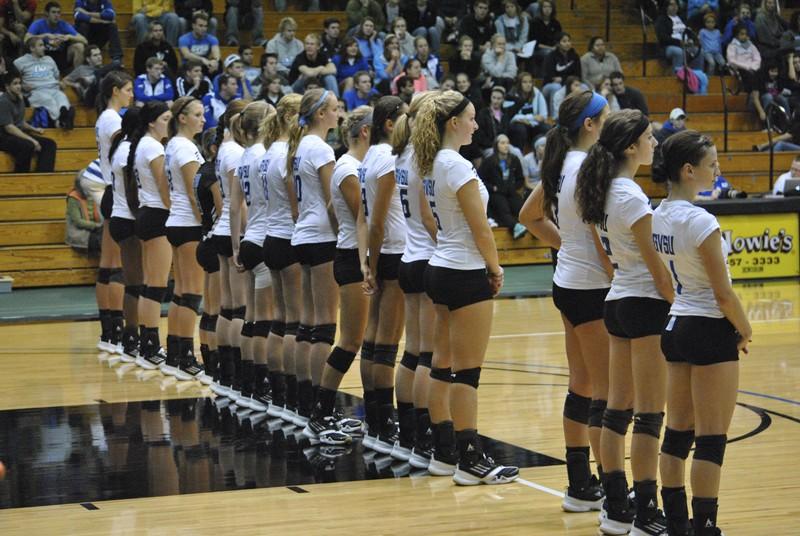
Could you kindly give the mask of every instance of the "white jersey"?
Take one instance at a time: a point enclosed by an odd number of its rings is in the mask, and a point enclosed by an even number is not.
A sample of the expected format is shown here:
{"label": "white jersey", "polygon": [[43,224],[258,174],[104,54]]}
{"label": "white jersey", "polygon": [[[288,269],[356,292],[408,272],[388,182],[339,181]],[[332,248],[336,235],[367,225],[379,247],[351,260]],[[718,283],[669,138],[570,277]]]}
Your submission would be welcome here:
{"label": "white jersey", "polygon": [[121,129],[122,118],[119,113],[111,109],[106,109],[101,113],[96,122],[95,129],[96,140],[103,179],[106,185],[112,184],[111,171],[111,164],[108,158],[110,148],[113,134]]}
{"label": "white jersey", "polygon": [[614,178],[611,182],[606,199],[603,222],[597,226],[601,241],[615,268],[611,288],[605,301],[615,300],[627,297],[638,297],[663,299],[656,288],[654,281],[643,259],[631,229],[634,224],[642,218],[653,214],[648,198],[637,184],[629,178]]}
{"label": "white jersey", "polygon": [[[664,200],[654,212],[652,225],[653,243],[660,256],[671,272],[675,289],[675,298],[670,310],[670,315],[683,316],[699,316],[715,318],[721,318],[725,316],[720,309],[698,250],[699,246],[715,231],[721,229],[715,217],[702,208],[683,200]],[[728,252],[724,241],[720,235],[720,247],[726,259]]]}
{"label": "white jersey", "polygon": [[125,183],[124,170],[127,165],[127,161],[130,145],[130,141],[122,141],[115,151],[111,161],[111,171],[113,196],[112,217],[133,220],[135,219],[128,206],[125,188]]}
{"label": "white jersey", "polygon": [[212,232],[212,235],[225,236],[230,236],[230,202],[231,186],[228,174],[236,171],[244,151],[242,147],[234,141],[230,140],[221,144],[218,150],[216,163],[215,164],[216,173],[223,199],[223,206],[222,211]]}
{"label": "white jersey", "polygon": [[299,214],[291,241],[292,245],[315,243],[335,242],[336,238],[329,219],[318,170],[327,164],[335,162],[334,150],[321,138],[315,135],[306,135],[300,142],[295,156],[293,165],[295,186],[299,207]]}
{"label": "white jersey", "polygon": [[337,244],[337,249],[354,249],[358,247],[356,223],[356,218],[353,214],[341,190],[341,186],[345,179],[352,176],[357,180],[361,162],[349,154],[345,154],[340,157],[335,166],[331,180],[331,192],[332,202],[339,225]]}
{"label": "white jersey", "polygon": [[[359,170],[359,180],[361,184],[365,206],[365,214],[369,225],[371,222],[373,209],[378,191],[378,179],[390,173],[395,174],[395,182],[393,186],[392,196],[384,224],[384,235],[380,253],[389,254],[402,254],[405,248],[405,240],[406,230],[400,194],[399,180],[395,173],[395,157],[391,151],[391,146],[385,142],[369,147]],[[404,195],[407,195],[407,187],[403,185]]]}
{"label": "white jersey", "polygon": [[406,236],[405,247],[401,261],[407,263],[424,260],[429,260],[433,254],[436,245],[424,225],[421,216],[420,196],[423,185],[417,171],[413,146],[410,143],[396,159],[396,172],[397,182],[400,188],[400,197],[406,224]]}
{"label": "white jersey", "polygon": [[483,207],[485,213],[489,196],[487,189],[472,164],[455,151],[448,149],[442,149],[436,155],[433,166],[432,177],[423,179],[423,185],[438,225],[437,246],[428,264],[435,266],[463,270],[485,269],[486,263],[479,251],[457,199],[457,192],[465,185],[474,179],[477,183]]}
{"label": "white jersey", "polygon": [[267,202],[266,234],[271,237],[291,240],[294,230],[294,223],[288,191],[286,187],[286,159],[288,151],[288,143],[284,141],[278,141],[273,143],[262,157],[259,168],[262,179],[266,184],[265,191]]}
{"label": "white jersey", "polygon": [[134,172],[139,190],[139,196],[140,206],[167,210],[163,202],[154,176],[150,165],[152,161],[165,155],[164,147],[160,142],[149,135],[144,135],[140,140],[136,148],[134,164]]}
{"label": "white jersey", "polygon": [[575,197],[575,192],[578,172],[582,163],[586,157],[586,153],[581,151],[569,151],[565,157],[558,186],[557,203],[553,208],[561,240],[561,246],[557,254],[557,262],[553,282],[561,288],[578,290],[607,288],[611,285],[608,276],[604,269],[594,242],[591,226],[582,221]]}
{"label": "white jersey", "polygon": [[205,161],[194,142],[184,136],[175,136],[168,142],[165,152],[165,168],[170,187],[170,215],[166,222],[166,227],[194,227],[202,225],[194,214],[189,196],[195,194],[186,190],[185,182],[181,170],[186,165],[192,162],[196,162],[201,166]]}
{"label": "white jersey", "polygon": [[264,184],[259,174],[259,166],[262,158],[266,151],[262,143],[257,143],[247,148],[243,152],[237,174],[248,210],[246,227],[243,239],[259,246],[263,244],[266,232],[267,201]]}

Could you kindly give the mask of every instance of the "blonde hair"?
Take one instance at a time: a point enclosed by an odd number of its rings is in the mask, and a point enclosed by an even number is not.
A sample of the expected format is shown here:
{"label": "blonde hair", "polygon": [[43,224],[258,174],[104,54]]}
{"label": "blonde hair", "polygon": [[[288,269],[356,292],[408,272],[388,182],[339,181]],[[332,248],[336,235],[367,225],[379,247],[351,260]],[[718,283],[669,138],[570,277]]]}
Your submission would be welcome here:
{"label": "blonde hair", "polygon": [[262,123],[260,136],[263,140],[264,145],[268,148],[272,144],[282,135],[288,133],[292,124],[296,122],[302,96],[296,93],[292,93],[282,97],[277,105],[275,113],[271,113],[267,115]]}
{"label": "blonde hair", "polygon": [[435,94],[434,98],[425,99],[416,117],[414,128],[411,134],[411,142],[414,147],[419,175],[425,177],[431,174],[435,157],[441,148],[445,121],[449,118],[451,112],[462,103],[465,98],[460,92],[449,90]]}
{"label": "blonde hair", "polygon": [[[327,110],[328,102],[323,103],[315,110],[311,111],[326,91],[329,96],[334,94],[320,88],[315,88],[305,92],[300,103],[298,114],[298,120],[290,125],[289,130],[289,142],[286,167],[287,176],[292,177],[294,173],[294,159],[300,142],[307,132],[310,126],[315,124],[317,112]],[[301,118],[304,124],[301,127]]]}
{"label": "blonde hair", "polygon": [[186,114],[190,105],[196,101],[202,105],[202,102],[194,97],[186,95],[181,97],[174,101],[170,109],[172,116],[168,124],[170,137],[174,137],[178,133],[179,127],[179,123],[178,116]]}
{"label": "blonde hair", "polygon": [[350,148],[350,140],[359,138],[360,130],[354,134],[350,131],[374,111],[370,106],[363,105],[358,107],[348,114],[347,115],[341,125],[340,129],[342,133],[342,141],[346,147]]}
{"label": "blonde hair", "polygon": [[406,148],[411,138],[411,132],[410,119],[415,118],[424,103],[437,95],[437,91],[428,91],[415,94],[411,101],[410,106],[407,113],[399,117],[395,123],[391,137],[392,153],[399,156]]}
{"label": "blonde hair", "polygon": [[261,140],[261,126],[271,107],[266,101],[253,101],[248,104],[232,124],[232,130],[235,140],[238,136],[237,142],[244,147],[248,147],[257,143]]}
{"label": "blonde hair", "polygon": [[297,22],[291,17],[285,17],[279,21],[279,33],[290,27],[297,29]]}

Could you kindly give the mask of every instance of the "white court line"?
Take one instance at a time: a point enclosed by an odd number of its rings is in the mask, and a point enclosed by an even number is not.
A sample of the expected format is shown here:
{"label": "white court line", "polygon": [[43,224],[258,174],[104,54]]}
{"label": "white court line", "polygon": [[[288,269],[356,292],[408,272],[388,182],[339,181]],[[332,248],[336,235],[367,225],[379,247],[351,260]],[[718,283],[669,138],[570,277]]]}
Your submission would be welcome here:
{"label": "white court line", "polygon": [[549,494],[563,499],[564,493],[555,490],[550,488],[518,477],[515,481],[526,486]]}

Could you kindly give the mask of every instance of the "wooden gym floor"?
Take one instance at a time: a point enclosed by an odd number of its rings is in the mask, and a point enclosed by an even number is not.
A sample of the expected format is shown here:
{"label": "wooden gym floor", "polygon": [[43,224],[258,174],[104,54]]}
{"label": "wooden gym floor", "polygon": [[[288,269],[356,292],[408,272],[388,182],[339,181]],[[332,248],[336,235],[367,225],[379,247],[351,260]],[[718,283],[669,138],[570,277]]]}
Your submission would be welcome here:
{"label": "wooden gym floor", "polygon": [[[496,301],[495,324],[480,389],[480,432],[494,439],[494,452],[524,460],[520,482],[505,486],[455,487],[449,479],[415,475],[362,457],[359,452],[337,462],[307,463],[297,445],[288,462],[280,449],[293,446],[271,440],[269,447],[254,430],[240,427],[228,413],[229,430],[209,423],[225,411],[206,399],[211,393],[195,385],[177,385],[158,376],[143,378],[132,368],[100,361],[94,348],[98,327],[95,322],[21,324],[0,326],[0,457],[5,456],[10,473],[0,485],[0,534],[116,535],[219,534],[474,534],[595,535],[597,514],[564,514],[558,496],[566,481],[560,422],[566,379],[562,326],[549,297]],[[793,451],[800,440],[800,286],[796,281],[736,286],[756,331],[750,354],[742,360],[741,391],[729,439],[722,482],[720,522],[727,535],[798,535],[800,465]],[[343,383],[345,393],[361,396],[355,365]],[[343,396],[355,409],[359,399]]]}

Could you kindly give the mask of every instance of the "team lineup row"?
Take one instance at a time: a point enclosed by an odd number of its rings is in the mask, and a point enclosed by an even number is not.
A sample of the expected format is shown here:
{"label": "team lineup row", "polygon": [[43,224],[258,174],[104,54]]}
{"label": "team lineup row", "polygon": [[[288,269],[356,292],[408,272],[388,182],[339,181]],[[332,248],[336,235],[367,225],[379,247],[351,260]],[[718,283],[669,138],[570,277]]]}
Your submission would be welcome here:
{"label": "team lineup row", "polygon": [[[108,186],[103,205],[106,222],[97,289],[102,328],[100,349],[121,353],[123,360],[185,380],[199,380],[235,403],[292,422],[314,443],[345,445],[362,432],[364,445],[465,485],[507,483],[517,478],[518,468],[500,465],[483,453],[477,431],[477,390],[492,323],[492,299],[504,282],[486,212],[487,192],[472,165],[458,154],[476,130],[474,107],[456,91],[417,94],[410,107],[394,96],[351,112],[341,129],[350,149],[338,159],[323,139],[337,123],[336,98],[324,89],[284,97],[275,109],[263,102],[232,101],[215,131],[204,134],[201,151],[193,140],[203,129],[203,104],[190,97],[178,99],[170,109],[158,102],[119,114],[131,102],[130,78],[112,72],[101,85],[107,104],[96,125],[102,171]],[[663,146],[672,193],[655,212],[633,179],[639,166],[651,164],[655,144],[648,119],[636,110],[609,114],[605,98],[587,91],[564,100],[557,127],[548,136],[540,188],[530,197],[519,218],[532,232],[559,250],[552,295],[565,323],[571,386],[563,410],[569,484],[562,507],[569,512],[600,510],[601,531],[607,534],[691,534],[682,469],[692,443],[697,443],[693,471],[694,534],[715,534],[719,472],[735,397],[739,350],[745,350],[752,332],[730,287],[717,220],[690,202],[715,177],[716,151],[709,139],[694,132],[677,135]],[[334,407],[337,388],[359,352],[366,422],[343,417]],[[175,279],[165,352],[161,348],[158,324],[171,267]],[[635,415],[632,465],[635,497],[630,499],[624,469],[624,434]],[[658,445],[666,401],[669,412],[660,461],[665,515],[657,508]],[[201,302],[200,341],[202,364],[195,358],[193,336]],[[703,384],[707,403],[694,407],[692,393]],[[599,480],[590,470],[590,445],[598,464]],[[399,342],[405,330],[404,353],[395,372]]]}

